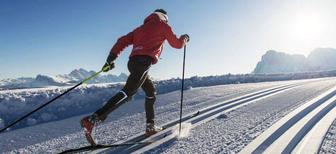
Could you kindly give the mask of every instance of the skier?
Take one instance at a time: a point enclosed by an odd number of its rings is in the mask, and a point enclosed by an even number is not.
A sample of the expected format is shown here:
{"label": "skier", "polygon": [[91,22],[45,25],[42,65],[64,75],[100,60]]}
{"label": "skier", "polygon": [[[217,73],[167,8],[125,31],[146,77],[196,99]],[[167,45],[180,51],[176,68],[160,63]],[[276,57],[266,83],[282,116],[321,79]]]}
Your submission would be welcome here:
{"label": "skier", "polygon": [[81,126],[84,128],[87,139],[92,145],[96,145],[91,135],[93,127],[105,120],[110,113],[124,103],[130,100],[140,87],[143,89],[146,95],[145,101],[146,123],[146,130],[145,132],[146,136],[152,135],[162,130],[162,128],[154,124],[154,103],[156,99],[156,91],[153,83],[148,74],[148,72],[151,66],[157,63],[163,48],[164,41],[167,40],[170,45],[175,48],[182,48],[189,40],[189,36],[186,34],[182,35],[178,39],[168,24],[168,19],[167,12],[162,9],[157,9],[145,19],[143,24],[131,32],[124,36],[120,37],[112,48],[102,71],[106,72],[114,68],[114,61],[127,46],[133,45],[132,51],[129,57],[128,68],[130,74],[125,85],[122,90],[112,97],[108,101],[104,106],[91,115],[86,117],[81,120]]}

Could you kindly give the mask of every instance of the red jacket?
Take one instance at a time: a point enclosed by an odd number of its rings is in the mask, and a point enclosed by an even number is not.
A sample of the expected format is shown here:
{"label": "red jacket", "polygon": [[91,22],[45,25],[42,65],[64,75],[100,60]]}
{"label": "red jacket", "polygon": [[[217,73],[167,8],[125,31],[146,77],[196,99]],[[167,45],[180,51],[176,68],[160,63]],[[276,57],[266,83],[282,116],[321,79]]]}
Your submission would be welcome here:
{"label": "red jacket", "polygon": [[182,48],[186,42],[184,37],[177,38],[173,32],[171,28],[165,21],[161,20],[157,14],[153,13],[144,20],[144,24],[137,28],[131,32],[124,36],[120,37],[113,47],[112,46],[111,52],[117,56],[119,56],[123,49],[132,44],[133,44],[133,48],[130,57],[137,55],[145,55],[149,56],[153,58],[153,64],[157,63],[162,51],[164,41],[167,40],[170,45],[175,48]]}

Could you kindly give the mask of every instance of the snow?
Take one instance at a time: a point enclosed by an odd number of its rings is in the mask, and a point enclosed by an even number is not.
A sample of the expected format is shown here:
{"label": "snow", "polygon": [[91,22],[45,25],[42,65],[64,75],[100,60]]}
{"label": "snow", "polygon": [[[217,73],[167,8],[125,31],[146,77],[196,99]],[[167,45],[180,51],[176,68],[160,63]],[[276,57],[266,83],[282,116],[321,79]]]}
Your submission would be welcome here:
{"label": "snow", "polygon": [[[300,79],[306,79],[328,77],[332,77],[336,76],[336,70],[325,70],[327,71],[311,72],[289,73],[267,74],[231,74],[212,76],[207,76],[203,77],[195,76],[185,79],[185,84],[186,90],[192,89],[194,87],[199,87],[229,84],[252,83],[257,82],[278,81]],[[35,78],[29,77],[23,77],[15,79],[6,79],[0,80],[0,91],[12,89],[37,88],[74,85],[96,73],[94,71],[89,71],[82,69],[76,69],[67,74],[52,76],[38,74]],[[125,82],[128,76],[124,72],[119,75],[105,74],[102,73],[87,82],[91,84],[104,83],[108,83]],[[159,88],[163,87],[167,88],[165,92],[170,92],[180,88],[181,82],[181,78],[174,78],[168,80],[156,81],[155,83]]]}
{"label": "snow", "polygon": [[[172,129],[173,133],[172,131],[173,136],[174,136],[179,139],[185,138],[189,136],[190,135],[191,127],[192,129],[192,124],[190,123],[181,123],[181,126],[179,124],[173,127],[175,128]],[[181,127],[181,131],[180,128],[180,126]]]}
{"label": "snow", "polygon": [[[310,120],[316,115],[319,113],[321,113],[322,110],[329,105],[330,101],[326,102],[325,102],[320,105],[306,115],[287,130],[276,140],[264,151],[267,153],[275,153],[281,151],[285,153],[289,153],[292,152],[292,147],[294,150],[295,145],[297,145],[297,143],[293,142],[293,140],[298,138],[297,135],[298,133],[299,135],[300,131],[304,131],[309,130],[309,120]],[[315,153],[319,151],[311,151]],[[300,153],[302,152],[298,151],[296,152]],[[296,153],[295,149],[293,152]],[[314,145],[309,145],[312,146],[316,146]],[[302,113],[304,112],[300,112],[298,113]]]}
{"label": "snow", "polygon": [[[323,112],[319,112],[318,108],[321,108],[332,101],[324,102],[328,99],[334,95],[336,87],[333,87],[327,91],[311,100],[301,105],[293,111],[289,113],[285,116],[279,120],[255,139],[240,152],[243,153],[251,153],[254,151],[262,152],[263,150],[267,150],[266,154],[267,153],[273,153],[269,150],[273,150],[273,152],[279,152],[290,153],[283,151],[285,146],[290,145],[298,145],[294,143],[288,143],[294,141],[293,137],[299,132],[309,130],[309,127],[313,124],[309,123],[305,123],[309,120],[314,116],[315,116],[314,112],[320,113],[325,113]],[[315,110],[309,113],[309,111],[314,109]],[[312,107],[319,106],[315,109]],[[321,131],[322,129],[318,132],[323,133]],[[313,133],[316,135],[319,133]],[[314,139],[315,141],[318,139]]]}
{"label": "snow", "polygon": [[[84,69],[80,68],[81,69],[76,69],[71,72],[68,74],[52,76],[38,74],[35,78],[29,77],[23,77],[15,79],[6,79],[0,80],[0,89],[12,89],[33,88],[49,87],[54,86],[66,86],[73,85],[87,78],[96,73],[96,72],[92,71],[88,71]],[[126,73],[122,73],[119,75],[105,74],[101,74],[94,78],[89,81],[89,83],[109,83],[122,82],[126,81],[127,77]]]}
{"label": "snow", "polygon": [[[291,83],[305,83],[300,86],[287,91],[258,101],[236,109],[215,119],[191,129],[189,135],[174,141],[162,145],[148,152],[149,153],[163,152],[164,153],[237,153],[252,140],[282,117],[308,100],[315,97],[335,85],[336,78],[323,78],[325,79],[271,82],[244,84],[236,84],[219,86],[203,87],[192,86],[191,90],[186,90],[183,111],[184,115],[194,113],[201,109],[219,102],[264,89],[286,84]],[[65,97],[64,100],[57,102],[58,105],[48,107],[44,110],[32,117],[41,123],[32,126],[14,130],[0,134],[0,153],[57,153],[70,148],[77,148],[81,146],[88,145],[79,124],[79,120],[87,114],[101,107],[102,103],[120,89],[121,85],[100,84],[82,87]],[[106,121],[97,127],[97,131],[96,138],[98,142],[103,144],[114,143],[131,137],[139,133],[143,133],[145,128],[145,117],[142,93],[132,101],[127,103],[110,115]],[[0,96],[11,96],[9,97],[0,97],[1,102],[7,99],[18,101],[12,103],[8,102],[5,107],[12,111],[22,112],[21,110],[37,104],[33,102],[28,103],[30,99],[40,100],[49,98],[58,93],[62,92],[66,88],[46,88],[42,89],[18,90],[11,91],[0,92]],[[179,89],[167,88],[157,97],[156,108],[156,123],[160,125],[179,118],[180,93]],[[11,106],[20,107],[20,102],[24,99],[21,109],[15,110]],[[0,116],[2,120],[6,113]],[[58,121],[54,121],[56,116]],[[335,141],[331,139],[331,144]]]}
{"label": "snow", "polygon": [[[85,115],[82,115],[59,121],[37,125],[23,129],[19,129],[8,132],[9,133],[0,134],[0,138],[4,138],[0,144],[0,149],[6,151],[23,148],[24,150],[30,149],[32,153],[40,151],[41,152],[52,149],[55,151],[60,151],[54,148],[59,146],[63,149],[76,147],[87,144],[81,131],[78,121]],[[96,129],[100,132],[97,136],[97,140],[101,143],[109,143],[128,138],[138,133],[143,132],[145,125],[143,99],[141,96],[142,99],[136,99],[133,101],[127,103],[110,115],[106,122]],[[195,88],[185,91],[185,97],[183,113],[188,114],[196,111],[206,106],[228,99],[252,92],[282,84],[284,82],[270,82],[268,83],[261,83],[245,84],[229,85],[209,87],[199,88]],[[174,92],[158,95],[156,106],[156,117],[158,124],[166,123],[179,117],[180,91],[172,91]],[[5,143],[9,142],[9,138],[17,143],[7,147]],[[77,112],[76,110],[70,108],[67,112]],[[99,106],[93,106],[90,110],[96,110]],[[17,136],[13,136],[12,134],[21,134]],[[29,142],[27,144],[27,138],[30,138]],[[99,91],[104,91],[104,89],[99,89]],[[53,145],[49,145],[51,141]],[[31,90],[36,92],[37,90]],[[92,104],[93,102],[87,102]]]}
{"label": "snow", "polygon": [[0,118],[0,128],[1,128],[5,127],[4,120]]}
{"label": "snow", "polygon": [[191,134],[194,134],[182,140],[177,140],[173,142],[169,142],[147,152],[150,153],[236,153],[238,152],[256,137],[282,117],[308,100],[309,100],[320,94],[335,85],[336,81],[325,81],[306,84],[283,93],[264,99],[252,104],[240,108],[229,113],[222,117],[228,117],[226,118],[221,118],[221,117],[206,123],[192,129]]}
{"label": "snow", "polygon": [[[52,121],[59,120],[95,111],[95,109],[103,104],[115,93],[121,89],[123,84],[117,83],[112,84],[91,84],[87,86],[82,86],[72,91],[67,95],[62,97],[50,105],[36,113],[32,116],[30,120],[27,119],[23,122],[10,129],[21,128]],[[36,88],[32,89],[21,89],[0,91],[0,116],[3,120],[5,124],[9,124],[16,119],[38,107],[67,90],[70,86],[64,86],[62,87]],[[198,87],[205,86],[209,86],[232,82],[231,79],[227,79],[227,76],[222,76],[218,77],[214,76],[212,77],[193,77],[189,79],[186,79],[186,90],[192,90]],[[158,94],[165,94],[180,89],[181,79],[172,79],[155,82]],[[91,73],[84,70],[78,70],[70,73],[73,77],[81,78]],[[141,91],[133,98],[140,98],[145,94]],[[236,80],[231,76],[232,80]]]}
{"label": "snow", "polygon": [[[122,84],[102,84],[96,85],[83,86],[62,97],[58,100],[32,115],[29,120],[28,118],[14,127],[17,128],[21,128],[33,125],[67,118],[85,113],[92,112],[94,107],[101,106],[103,102],[107,100],[114,93],[121,88]],[[16,90],[0,91],[0,116],[4,121],[5,124],[8,124],[16,119],[38,107],[60,94],[70,87],[58,87],[56,88],[44,88],[38,89]]]}
{"label": "snow", "polygon": [[[335,107],[325,115],[312,129],[304,138],[297,147],[296,146],[298,152],[303,153],[315,152],[315,153],[319,152],[320,148],[321,145],[327,133],[328,129],[332,124],[333,120],[335,120],[336,118],[336,109]],[[293,151],[296,152],[296,149]]]}
{"label": "snow", "polygon": [[336,119],[335,119],[329,129],[322,144],[320,148],[320,152],[321,154],[325,154],[336,153]]}

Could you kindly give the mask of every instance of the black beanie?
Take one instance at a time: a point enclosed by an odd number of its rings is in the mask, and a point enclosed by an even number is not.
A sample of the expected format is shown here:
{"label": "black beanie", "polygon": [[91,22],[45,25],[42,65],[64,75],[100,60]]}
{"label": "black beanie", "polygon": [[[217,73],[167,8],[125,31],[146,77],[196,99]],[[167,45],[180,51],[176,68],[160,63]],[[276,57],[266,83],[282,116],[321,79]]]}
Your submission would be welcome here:
{"label": "black beanie", "polygon": [[163,9],[157,9],[153,12],[159,12],[164,14],[167,15],[167,12]]}

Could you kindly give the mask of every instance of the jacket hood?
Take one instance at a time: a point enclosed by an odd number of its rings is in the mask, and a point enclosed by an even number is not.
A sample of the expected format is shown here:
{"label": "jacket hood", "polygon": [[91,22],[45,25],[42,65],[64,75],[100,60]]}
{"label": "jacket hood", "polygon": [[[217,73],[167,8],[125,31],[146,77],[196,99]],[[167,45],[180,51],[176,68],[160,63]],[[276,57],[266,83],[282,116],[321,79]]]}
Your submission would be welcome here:
{"label": "jacket hood", "polygon": [[167,22],[168,20],[168,16],[164,15],[164,14],[159,12],[155,12],[149,15],[149,16],[145,18],[144,23],[146,23],[150,21],[156,21],[160,22],[158,21],[163,21]]}

